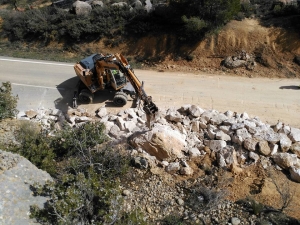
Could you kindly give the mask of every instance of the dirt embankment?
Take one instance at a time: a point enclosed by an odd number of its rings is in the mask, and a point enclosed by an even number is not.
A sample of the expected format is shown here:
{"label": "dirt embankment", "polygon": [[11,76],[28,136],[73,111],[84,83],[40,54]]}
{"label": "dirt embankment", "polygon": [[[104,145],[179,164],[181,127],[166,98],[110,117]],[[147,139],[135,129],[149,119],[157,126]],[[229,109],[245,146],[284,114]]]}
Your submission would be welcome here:
{"label": "dirt embankment", "polygon": [[[176,38],[164,35],[160,36],[152,36],[138,39],[133,43],[124,45],[122,49],[127,55],[138,55],[146,59],[157,59],[156,67],[160,70],[187,71],[200,71],[216,73],[232,73],[239,76],[260,77],[267,77],[271,78],[276,77],[300,78],[300,67],[293,60],[295,56],[300,54],[300,37],[298,33],[291,31],[287,31],[282,28],[270,27],[262,26],[258,19],[246,19],[242,21],[232,21],[225,26],[219,33],[209,36],[203,40],[191,46],[181,46]],[[227,56],[235,55],[242,50],[244,50],[255,58],[258,63],[254,71],[248,71],[244,68],[229,70],[220,67],[221,61]],[[185,56],[192,56],[193,60],[187,61]]]}

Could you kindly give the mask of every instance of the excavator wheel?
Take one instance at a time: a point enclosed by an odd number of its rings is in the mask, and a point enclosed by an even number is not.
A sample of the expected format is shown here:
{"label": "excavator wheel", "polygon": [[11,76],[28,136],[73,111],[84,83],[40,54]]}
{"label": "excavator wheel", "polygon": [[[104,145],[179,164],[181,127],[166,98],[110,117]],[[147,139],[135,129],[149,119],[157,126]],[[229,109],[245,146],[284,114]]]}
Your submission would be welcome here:
{"label": "excavator wheel", "polygon": [[87,89],[82,89],[78,97],[79,99],[82,103],[87,104],[92,103],[93,99],[93,94]]}
{"label": "excavator wheel", "polygon": [[116,106],[122,106],[126,105],[127,101],[127,97],[125,93],[124,94],[118,93],[114,96],[114,97],[113,101]]}

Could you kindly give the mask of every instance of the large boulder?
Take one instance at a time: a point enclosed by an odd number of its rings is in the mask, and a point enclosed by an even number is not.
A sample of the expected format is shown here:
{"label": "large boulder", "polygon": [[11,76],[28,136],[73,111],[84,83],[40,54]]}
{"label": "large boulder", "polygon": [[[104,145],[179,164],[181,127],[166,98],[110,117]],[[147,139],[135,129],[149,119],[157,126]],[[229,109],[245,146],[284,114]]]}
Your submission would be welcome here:
{"label": "large boulder", "polygon": [[77,15],[85,15],[85,16],[89,15],[92,9],[92,6],[86,2],[81,1],[77,1],[73,3],[72,7],[72,11]]}
{"label": "large boulder", "polygon": [[290,140],[286,134],[282,133],[278,134],[280,135],[280,143],[281,151],[283,152],[287,152],[290,148],[292,144],[292,141]]}
{"label": "large boulder", "polygon": [[190,114],[191,115],[194,117],[200,117],[202,113],[206,112],[201,108],[198,106],[194,105],[190,105],[190,108],[189,106],[188,111]]}
{"label": "large boulder", "polygon": [[222,140],[213,140],[209,141],[209,147],[212,151],[217,152],[221,151],[223,148],[227,146],[226,142]]}
{"label": "large boulder", "polygon": [[300,159],[297,158],[297,155],[293,154],[285,153],[277,153],[272,156],[272,158],[277,165],[284,169],[289,169],[291,167],[300,168]]}
{"label": "large boulder", "polygon": [[182,158],[183,156],[182,150],[184,150],[186,144],[184,136],[179,131],[171,129],[171,127],[159,124],[155,124],[151,131],[137,132],[129,137],[129,143],[135,148],[141,148],[145,151],[149,153],[150,155],[154,156],[159,160],[163,160],[167,161],[174,160],[177,158]]}
{"label": "large boulder", "polygon": [[182,120],[182,116],[177,110],[173,109],[168,109],[166,113],[166,119],[173,122],[181,122]]}
{"label": "large boulder", "polygon": [[134,1],[131,5],[131,7],[135,8],[139,8],[143,7],[143,5],[141,1],[137,0],[138,1]]}
{"label": "large boulder", "polygon": [[244,148],[250,151],[256,151],[257,149],[257,145],[259,140],[258,140],[255,138],[246,138],[244,141],[243,146],[244,144]]}
{"label": "large boulder", "polygon": [[91,2],[91,6],[94,7],[103,7],[104,5],[104,3],[103,2],[98,0],[95,0]]}
{"label": "large boulder", "polygon": [[223,65],[228,68],[232,69],[245,66],[247,62],[244,60],[235,59],[234,57],[228,56],[230,57],[226,57],[223,62]]}
{"label": "large boulder", "polygon": [[126,7],[129,5],[125,2],[117,2],[119,3],[114,3],[110,6],[120,8]]}
{"label": "large boulder", "polygon": [[294,142],[300,142],[300,129],[296,128],[291,128],[291,130],[289,134],[289,138]]}
{"label": "large boulder", "polygon": [[271,148],[269,146],[267,141],[263,140],[261,141],[259,141],[258,144],[258,149],[259,153],[260,153],[265,156],[266,156],[270,155],[271,151]]}

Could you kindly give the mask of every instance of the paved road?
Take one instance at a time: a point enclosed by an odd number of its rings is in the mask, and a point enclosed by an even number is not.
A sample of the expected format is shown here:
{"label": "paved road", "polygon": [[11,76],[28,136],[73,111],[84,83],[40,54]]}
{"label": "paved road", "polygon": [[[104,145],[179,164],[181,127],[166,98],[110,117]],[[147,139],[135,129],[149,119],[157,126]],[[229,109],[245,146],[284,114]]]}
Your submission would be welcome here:
{"label": "paved road", "polygon": [[[141,70],[134,70],[139,79],[145,81],[145,89],[148,94],[152,96],[154,101],[159,108],[178,107],[185,104],[196,104],[205,109],[215,109],[223,113],[228,110],[235,111],[239,113],[246,112],[251,116],[257,116],[265,122],[273,124],[280,120],[295,127],[300,127],[300,89],[297,88],[300,83],[300,79],[278,79],[256,78],[246,78],[242,77],[210,75],[201,73],[196,74],[186,73],[161,72]],[[71,102],[73,91],[77,81],[73,68],[73,64],[8,58],[0,57],[0,82],[7,81],[11,81],[14,94],[19,96],[18,110],[36,109],[40,107],[51,108],[55,107],[65,110]],[[87,108],[91,113],[101,106],[106,105],[108,109],[115,112],[121,109],[115,107],[110,103],[114,94],[105,92],[106,93],[98,93],[95,98],[94,104],[88,106],[83,104],[81,107]],[[130,107],[132,102],[130,102],[123,108]]]}

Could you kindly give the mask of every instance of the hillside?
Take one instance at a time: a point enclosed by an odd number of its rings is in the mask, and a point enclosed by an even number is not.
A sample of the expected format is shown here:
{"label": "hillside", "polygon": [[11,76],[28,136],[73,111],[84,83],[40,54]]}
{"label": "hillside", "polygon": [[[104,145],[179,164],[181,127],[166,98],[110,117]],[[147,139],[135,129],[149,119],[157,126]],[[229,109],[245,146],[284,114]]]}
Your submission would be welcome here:
{"label": "hillside", "polygon": [[[300,54],[300,38],[299,33],[276,27],[266,27],[260,24],[259,20],[255,19],[246,19],[242,21],[234,20],[229,23],[217,34],[208,37],[192,46],[181,46],[178,50],[175,37],[159,36],[146,37],[141,39],[136,40],[136,42],[129,42],[121,49],[129,55],[142,55],[146,58],[156,58],[161,55],[168,56],[155,65],[160,71],[165,69],[187,71],[199,71],[217,73],[233,73],[239,76],[264,77],[290,77],[288,78],[300,77],[299,71],[300,67],[293,60],[295,56]],[[221,69],[220,66],[222,60],[227,56],[235,55],[243,50],[252,55],[262,63],[258,63],[256,68],[251,72],[241,68],[234,70]],[[176,54],[183,56],[191,55],[195,57],[191,61],[176,59]]]}
{"label": "hillside", "polygon": [[[107,53],[121,52],[132,60],[133,65],[140,68],[164,71],[206,72],[207,73],[222,74],[253,77],[275,77],[298,78],[300,77],[299,71],[300,67],[293,59],[300,54],[300,36],[299,32],[291,30],[287,30],[281,27],[269,26],[266,21],[262,21],[254,18],[255,19],[245,19],[241,21],[233,20],[229,23],[217,33],[207,35],[203,40],[187,45],[182,43],[175,36],[164,34],[151,34],[141,37],[135,37],[133,36],[125,38],[115,46],[108,44],[109,40],[105,38],[98,41],[70,44],[52,41],[49,44],[24,42],[10,43],[5,38],[0,40],[0,46],[2,50],[2,55],[18,57],[75,62],[83,57],[96,52]],[[251,71],[247,70],[243,67],[234,69],[228,69],[221,66],[221,62],[225,57],[238,55],[242,51],[246,51],[256,62],[256,67]],[[281,19],[274,19],[276,25],[276,21]]]}

